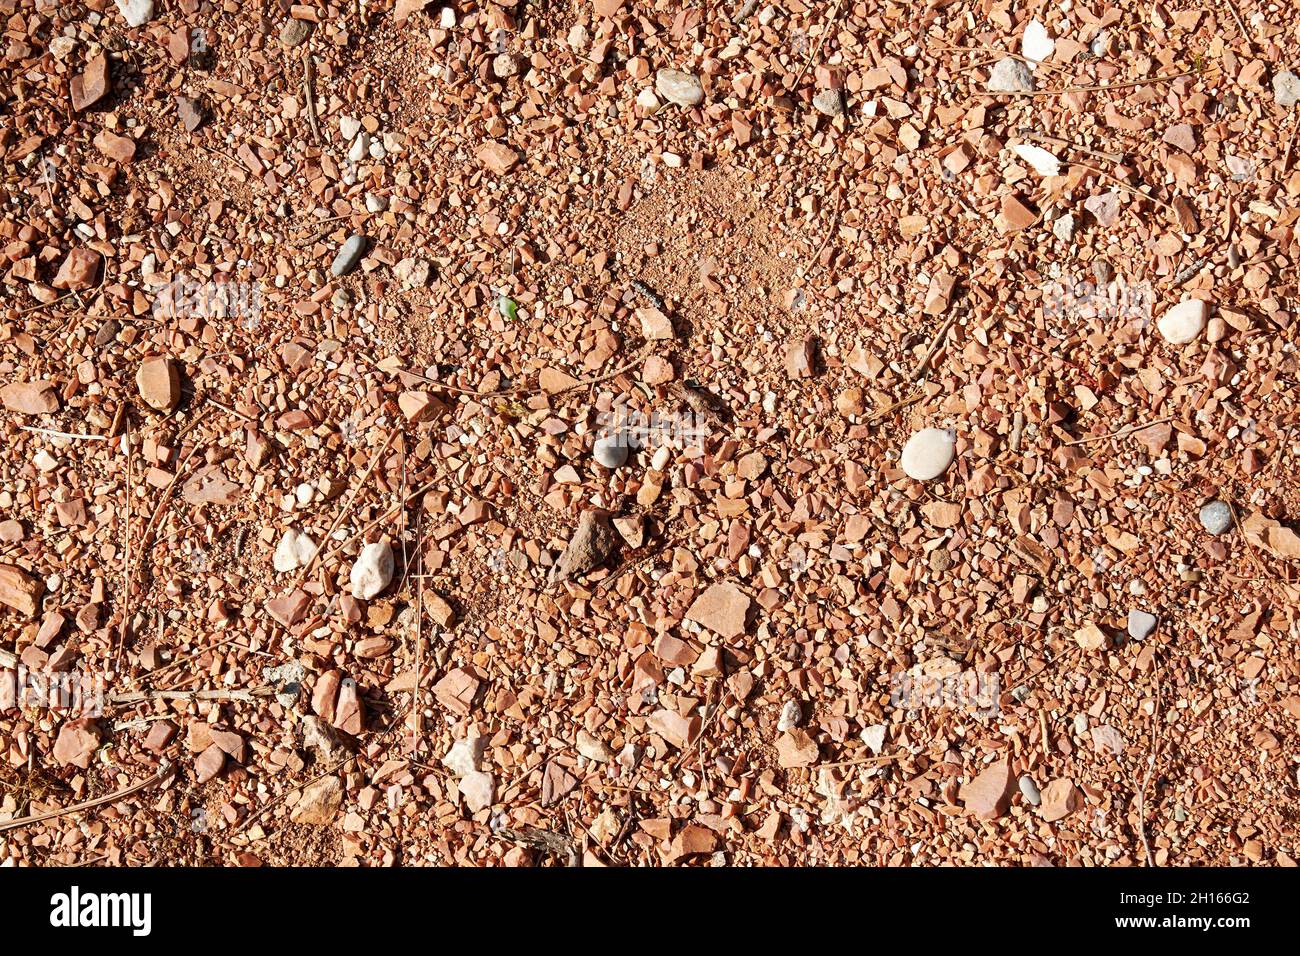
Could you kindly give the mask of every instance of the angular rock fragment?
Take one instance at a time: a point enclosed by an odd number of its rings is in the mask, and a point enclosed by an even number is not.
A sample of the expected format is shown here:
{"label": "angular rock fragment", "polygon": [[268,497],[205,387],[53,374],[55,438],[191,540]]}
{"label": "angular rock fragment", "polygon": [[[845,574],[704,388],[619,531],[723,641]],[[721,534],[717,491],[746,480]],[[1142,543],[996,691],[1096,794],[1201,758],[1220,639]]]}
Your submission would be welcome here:
{"label": "angular rock fragment", "polygon": [[612,552],[615,544],[615,534],[610,526],[608,517],[601,513],[591,510],[583,512],[568,544],[556,564],[551,575],[551,582],[561,582],[591,570],[606,561]]}
{"label": "angular rock fragment", "polygon": [[54,759],[62,766],[74,766],[88,770],[92,758],[102,741],[102,731],[98,722],[93,719],[84,717],[66,721],[60,726],[53,750]]}
{"label": "angular rock fragment", "polygon": [[178,116],[184,129],[188,132],[193,132],[201,126],[205,118],[201,101],[196,98],[180,95],[174,96],[174,102]]}
{"label": "angular rock fragment", "polygon": [[95,278],[99,271],[101,259],[99,254],[89,249],[77,248],[70,252],[61,265],[52,283],[54,288],[74,291],[88,289],[95,285]]}
{"label": "angular rock fragment", "polygon": [[109,131],[105,130],[97,134],[93,142],[96,148],[106,157],[120,164],[129,164],[135,159],[137,145],[135,141],[128,137],[115,134]]}
{"label": "angular rock fragment", "polygon": [[697,597],[686,612],[686,619],[695,622],[725,638],[732,638],[744,633],[746,628],[746,617],[752,600],[742,589],[732,582],[721,582],[712,585]]}
{"label": "angular rock fragment", "polygon": [[353,564],[349,574],[349,582],[352,596],[358,600],[370,600],[384,591],[391,581],[394,573],[394,556],[390,545],[386,540],[368,544],[362,550]]}
{"label": "angular rock fragment", "polygon": [[1008,759],[1004,758],[989,766],[976,777],[962,785],[959,791],[959,797],[967,810],[979,819],[988,820],[995,819],[1007,811],[1015,787],[1015,783]]}
{"label": "angular rock fragment", "polygon": [[464,668],[456,668],[449,672],[433,686],[433,691],[436,699],[446,708],[456,714],[464,716],[469,714],[473,701],[479,690],[481,683],[473,673]]}
{"label": "angular rock fragment", "polygon": [[342,805],[343,797],[343,786],[340,777],[331,775],[314,782],[303,788],[289,817],[293,822],[313,826],[324,826],[332,823]]}
{"label": "angular rock fragment", "polygon": [[69,86],[73,109],[79,113],[102,99],[110,90],[109,70],[107,56],[102,53],[90,59],[87,63],[83,72],[72,79]]}
{"label": "angular rock fragment", "polygon": [[1291,108],[1300,102],[1300,76],[1291,71],[1280,71],[1272,77],[1272,88],[1276,104],[1285,108]]}
{"label": "angular rock fragment", "polygon": [[58,411],[60,406],[60,397],[52,384],[45,381],[34,381],[30,382],[13,382],[0,389],[0,402],[6,410],[26,415],[50,414]]}
{"label": "angular rock fragment", "polygon": [[154,0],[115,0],[115,4],[129,27],[135,28],[143,25],[152,19],[154,12]]}
{"label": "angular rock fragment", "polygon": [[820,754],[818,745],[807,732],[799,728],[793,728],[777,739],[775,743],[779,766],[786,769],[809,767],[816,763]]}
{"label": "angular rock fragment", "polygon": [[1060,820],[1076,812],[1083,807],[1083,796],[1069,778],[1059,778],[1048,783],[1042,790],[1042,802],[1038,812],[1044,821],[1053,822]]}
{"label": "angular rock fragment", "polygon": [[514,150],[503,144],[489,141],[482,144],[476,154],[479,162],[484,168],[496,175],[506,175],[518,164],[520,156]]}
{"label": "angular rock fragment", "polygon": [[44,590],[44,581],[13,564],[0,564],[0,604],[7,606],[30,618],[35,617],[39,610],[41,597]]}
{"label": "angular rock fragment", "polygon": [[159,411],[171,411],[180,400],[181,386],[177,364],[169,358],[162,356],[154,356],[143,361],[137,369],[136,380],[138,392],[147,405]]}

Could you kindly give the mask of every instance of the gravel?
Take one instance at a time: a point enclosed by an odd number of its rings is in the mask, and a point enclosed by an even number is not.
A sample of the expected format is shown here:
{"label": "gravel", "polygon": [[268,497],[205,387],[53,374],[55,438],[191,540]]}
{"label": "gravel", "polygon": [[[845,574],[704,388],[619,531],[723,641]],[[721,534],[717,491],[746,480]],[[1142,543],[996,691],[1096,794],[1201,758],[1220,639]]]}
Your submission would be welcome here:
{"label": "gravel", "polygon": [[[183,2],[130,29],[116,5],[19,4],[8,20],[0,311],[0,394],[6,429],[0,503],[0,824],[149,782],[167,759],[171,773],[112,804],[11,827],[0,841],[0,866],[653,866],[972,865],[1142,868],[1294,864],[1294,827],[1279,796],[1295,789],[1297,576],[1296,214],[1300,175],[1293,111],[1271,87],[1295,60],[1283,4],[1254,6],[1248,39],[1225,6],[1122,3],[1109,14],[962,1],[895,18],[868,4],[757,4],[742,25],[720,4],[401,4],[394,8],[268,7],[265,16],[226,16]],[[110,690],[168,694],[104,707],[104,718],[13,703],[20,664],[28,674],[113,675]],[[646,443],[616,467],[594,440],[625,407]],[[1195,515],[1215,495],[1235,503],[1210,530]],[[155,357],[175,365],[145,384],[136,375]],[[202,808],[206,833],[176,825]],[[1146,754],[1157,761],[1142,803]]]}

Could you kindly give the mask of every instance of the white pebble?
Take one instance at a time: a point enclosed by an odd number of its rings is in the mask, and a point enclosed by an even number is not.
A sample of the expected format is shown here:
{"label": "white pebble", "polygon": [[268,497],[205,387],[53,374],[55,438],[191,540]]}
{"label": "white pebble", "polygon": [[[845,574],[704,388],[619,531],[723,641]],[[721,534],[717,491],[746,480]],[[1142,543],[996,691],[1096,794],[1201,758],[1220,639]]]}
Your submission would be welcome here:
{"label": "white pebble", "polygon": [[797,700],[790,699],[786,701],[782,708],[778,721],[777,728],[778,732],[784,732],[798,726],[803,720],[802,708]]}
{"label": "white pebble", "polygon": [[949,429],[927,428],[914,433],[903,448],[900,465],[909,478],[920,481],[929,481],[942,475],[953,461],[955,450],[955,432]]}
{"label": "white pebble", "polygon": [[1154,629],[1157,623],[1157,617],[1147,612],[1139,610],[1130,610],[1127,619],[1127,633],[1133,640],[1141,640],[1150,634]]}
{"label": "white pebble", "polygon": [[351,595],[358,600],[368,600],[378,595],[388,586],[392,579],[394,571],[394,559],[391,547],[387,542],[378,542],[365,545],[352,567],[350,574]]}
{"label": "white pebble", "polygon": [[1055,48],[1055,42],[1048,34],[1044,25],[1035,18],[1026,26],[1022,41],[1022,54],[1025,58],[1036,62],[1044,60],[1051,56]]}
{"label": "white pebble", "polygon": [[285,573],[296,570],[311,561],[316,551],[316,546],[310,538],[293,528],[288,528],[284,533],[273,554],[273,567],[276,572]]}
{"label": "white pebble", "polygon": [[1157,327],[1162,337],[1171,344],[1179,345],[1186,344],[1197,338],[1205,327],[1207,307],[1205,301],[1193,299],[1178,304],[1167,310],[1157,323]]}
{"label": "white pebble", "polygon": [[593,446],[593,456],[598,463],[604,467],[612,470],[620,467],[626,463],[629,452],[627,440],[623,435],[608,435],[597,439]]}

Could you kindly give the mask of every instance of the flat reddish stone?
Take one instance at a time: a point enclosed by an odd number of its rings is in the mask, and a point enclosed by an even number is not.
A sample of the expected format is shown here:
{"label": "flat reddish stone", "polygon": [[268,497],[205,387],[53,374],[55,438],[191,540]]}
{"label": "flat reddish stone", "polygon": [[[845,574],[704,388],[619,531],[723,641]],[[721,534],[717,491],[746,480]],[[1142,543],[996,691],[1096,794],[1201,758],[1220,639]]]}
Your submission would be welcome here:
{"label": "flat reddish stone", "polygon": [[195,760],[194,770],[197,783],[203,784],[215,778],[224,767],[227,755],[217,744],[213,743],[203,750]]}
{"label": "flat reddish stone", "polygon": [[97,722],[89,718],[77,718],[66,722],[60,727],[52,755],[58,763],[65,766],[71,765],[88,770],[92,758],[102,739],[102,734]]}
{"label": "flat reddish stone", "polygon": [[816,763],[819,757],[819,747],[807,732],[799,728],[793,728],[777,739],[776,745],[779,766],[787,769],[807,767]]}
{"label": "flat reddish stone", "polygon": [[55,288],[75,291],[92,288],[99,270],[101,259],[99,254],[89,249],[78,248],[72,250],[63,261],[52,284]]}
{"label": "flat reddish stone", "polygon": [[504,175],[510,172],[519,161],[519,155],[509,147],[499,143],[489,141],[480,146],[477,155],[478,161],[489,171],[498,175]]}
{"label": "flat reddish stone", "polygon": [[744,633],[746,617],[751,601],[748,595],[732,582],[723,582],[712,585],[696,598],[686,613],[686,619],[696,622],[725,638],[732,638]]}
{"label": "flat reddish stone", "polygon": [[337,670],[331,670],[320,675],[317,679],[313,690],[312,703],[312,710],[328,723],[334,724],[335,720],[337,701],[343,674]]}
{"label": "flat reddish stone", "polygon": [[474,674],[464,668],[458,668],[449,672],[433,686],[433,690],[436,698],[446,708],[456,714],[467,715],[481,683]]}
{"label": "flat reddish stone", "polygon": [[6,410],[29,415],[47,414],[58,411],[60,404],[60,396],[51,383],[44,381],[14,382],[0,388],[0,402]]}
{"label": "flat reddish stone", "polygon": [[69,86],[73,109],[79,112],[93,105],[105,96],[110,88],[109,70],[107,56],[102,53],[90,59],[82,73],[72,79]]}
{"label": "flat reddish stone", "polygon": [[265,607],[270,616],[285,627],[291,627],[304,617],[311,603],[311,598],[307,593],[300,590],[296,590],[288,594],[267,600]]}
{"label": "flat reddish stone", "polygon": [[994,819],[1005,813],[1009,806],[1014,789],[1014,780],[1008,759],[1003,758],[988,767],[972,780],[962,785],[959,792],[959,797],[968,811],[980,819],[989,820]]}
{"label": "flat reddish stone", "polygon": [[1058,778],[1048,783],[1041,791],[1042,802],[1038,812],[1045,822],[1054,822],[1070,815],[1082,808],[1084,803],[1082,794],[1069,778]]}
{"label": "flat reddish stone", "polygon": [[97,134],[94,140],[95,147],[107,157],[121,164],[129,164],[134,160],[136,152],[136,142],[129,137],[123,136],[105,130]]}

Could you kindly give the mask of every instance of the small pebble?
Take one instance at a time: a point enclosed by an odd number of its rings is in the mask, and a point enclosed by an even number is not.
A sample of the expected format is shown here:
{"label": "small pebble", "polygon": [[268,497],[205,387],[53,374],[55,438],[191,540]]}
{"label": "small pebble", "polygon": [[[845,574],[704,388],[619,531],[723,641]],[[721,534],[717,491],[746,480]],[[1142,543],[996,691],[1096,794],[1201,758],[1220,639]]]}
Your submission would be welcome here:
{"label": "small pebble", "polygon": [[296,570],[311,561],[316,551],[316,546],[310,538],[293,528],[289,528],[284,533],[273,554],[273,569],[280,574]]}
{"label": "small pebble", "polygon": [[152,19],[154,12],[154,0],[116,0],[116,5],[129,27],[138,27]]}
{"label": "small pebble", "polygon": [[1020,60],[1010,57],[1001,59],[994,65],[986,85],[987,90],[991,92],[1032,92],[1035,88],[1033,74],[1029,66]]}
{"label": "small pebble", "polygon": [[943,474],[954,460],[955,432],[949,429],[927,428],[914,433],[903,448],[900,463],[903,470],[912,480],[927,481],[936,478]]}
{"label": "small pebble", "polygon": [[842,115],[844,111],[843,98],[841,91],[836,89],[826,89],[816,94],[812,102],[815,109],[822,114],[832,117]]}
{"label": "small pebble", "polygon": [[356,136],[350,149],[348,155],[349,162],[357,163],[362,162],[368,154],[370,143],[369,135],[363,131]]}
{"label": "small pebble", "polygon": [[391,582],[394,571],[394,557],[390,544],[381,541],[369,544],[364,547],[351,568],[349,579],[352,596],[358,600],[369,600],[382,592]]}
{"label": "small pebble", "polygon": [[336,277],[340,277],[349,273],[357,266],[364,252],[367,241],[365,237],[360,235],[352,235],[343,245],[334,259],[330,267],[331,274]]}
{"label": "small pebble", "polygon": [[656,73],[655,88],[659,95],[670,102],[686,107],[698,106],[703,100],[703,87],[698,77],[680,70],[664,68]]}
{"label": "small pebble", "polygon": [[1162,337],[1171,344],[1180,345],[1189,343],[1197,338],[1205,328],[1207,307],[1205,301],[1193,299],[1178,304],[1167,310],[1157,323],[1157,327]]}
{"label": "small pebble", "polygon": [[782,708],[778,721],[777,730],[782,733],[800,725],[803,719],[802,709],[798,701],[792,699],[786,701]]}
{"label": "small pebble", "polygon": [[1026,25],[1022,40],[1022,54],[1025,58],[1037,62],[1045,60],[1053,53],[1056,45],[1054,40],[1050,37],[1044,25],[1039,20],[1033,19]]}
{"label": "small pebble", "polygon": [[1219,535],[1228,531],[1232,526],[1232,513],[1230,505],[1220,500],[1216,500],[1203,505],[1199,512],[1199,520],[1205,530],[1212,535]]}
{"label": "small pebble", "polygon": [[1147,612],[1139,610],[1130,610],[1127,619],[1127,633],[1133,640],[1141,640],[1150,634],[1154,629],[1157,623],[1157,617]]}
{"label": "small pebble", "polygon": [[292,48],[299,46],[308,39],[314,29],[314,24],[309,21],[290,18],[286,20],[280,31],[279,37],[282,44],[287,47]]}
{"label": "small pebble", "polygon": [[861,739],[874,754],[879,755],[883,748],[888,728],[882,723],[867,726],[861,733]]}
{"label": "small pebble", "polygon": [[1039,789],[1033,780],[1029,775],[1022,775],[1018,781],[1020,791],[1028,803],[1034,806],[1038,806],[1041,802],[1041,794]]}
{"label": "small pebble", "polygon": [[623,435],[608,435],[597,439],[593,446],[593,456],[599,465],[612,470],[618,468],[626,463],[629,453],[628,443]]}
{"label": "small pebble", "polygon": [[1300,78],[1292,71],[1281,71],[1273,76],[1272,85],[1275,101],[1280,106],[1287,108],[1294,107],[1300,100]]}

